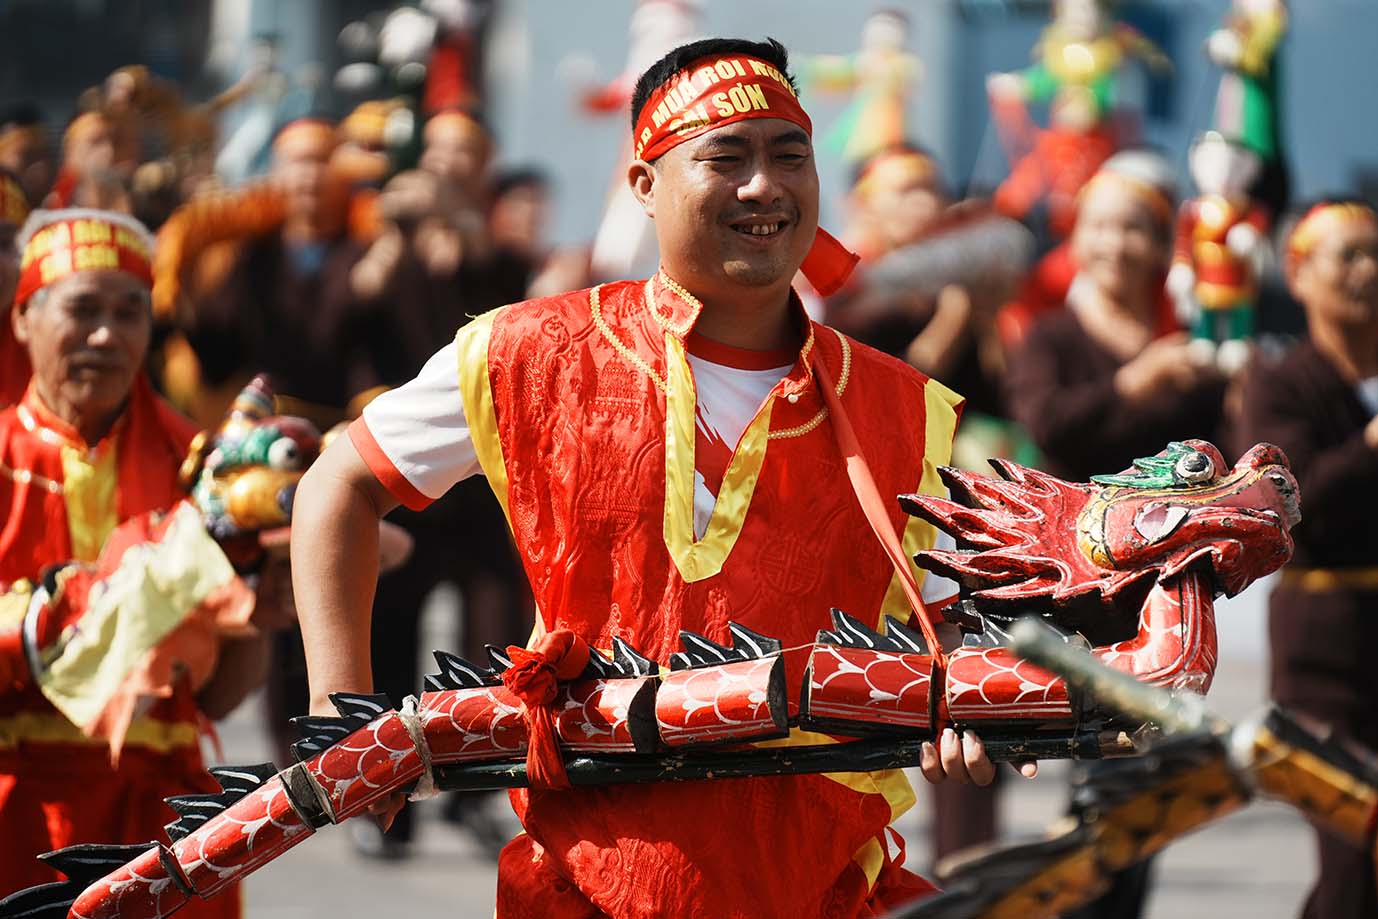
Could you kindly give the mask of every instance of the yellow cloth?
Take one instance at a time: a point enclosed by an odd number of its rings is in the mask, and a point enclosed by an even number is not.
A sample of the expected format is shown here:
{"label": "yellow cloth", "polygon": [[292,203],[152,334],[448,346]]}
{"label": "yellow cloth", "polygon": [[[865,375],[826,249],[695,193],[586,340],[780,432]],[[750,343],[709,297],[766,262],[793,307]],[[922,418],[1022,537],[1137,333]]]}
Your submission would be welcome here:
{"label": "yellow cloth", "polygon": [[196,511],[190,504],[181,504],[162,541],[140,545],[125,552],[117,569],[104,580],[104,590],[92,590],[85,615],[38,681],[44,696],[75,724],[83,727],[96,723],[131,674],[153,648],[206,601],[234,580],[235,572],[223,552],[206,531]]}

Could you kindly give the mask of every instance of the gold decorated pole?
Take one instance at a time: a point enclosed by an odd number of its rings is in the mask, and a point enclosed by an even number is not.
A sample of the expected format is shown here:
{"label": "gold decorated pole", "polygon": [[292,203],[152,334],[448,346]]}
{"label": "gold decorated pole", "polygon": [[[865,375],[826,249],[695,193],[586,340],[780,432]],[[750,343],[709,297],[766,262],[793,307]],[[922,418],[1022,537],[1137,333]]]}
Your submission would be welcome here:
{"label": "gold decorated pole", "polygon": [[1273,706],[1234,727],[1208,713],[1200,697],[1189,693],[1175,695],[1108,668],[1083,651],[1066,643],[1056,631],[1032,618],[1017,622],[1011,633],[1013,650],[1028,660],[1060,674],[1070,684],[1100,700],[1104,705],[1154,724],[1169,735],[1205,730],[1223,737],[1234,768],[1257,793],[1286,802],[1359,846],[1372,846],[1378,809],[1378,755],[1330,734],[1329,728]]}
{"label": "gold decorated pole", "polygon": [[1256,794],[1284,801],[1318,823],[1372,851],[1378,816],[1378,757],[1274,706],[1234,727],[1208,712],[1199,696],[1149,686],[1104,665],[1041,622],[1029,617],[1011,629],[1011,647],[1021,658],[1052,671],[1102,705],[1156,725],[1161,733],[1150,740],[1142,756],[1113,762],[1089,785],[1080,815],[1062,819],[1042,841],[961,852],[938,866],[943,893],[890,915],[896,919],[1051,919],[1092,900],[1106,890],[1111,874],[1160,851],[1180,837],[1246,805]]}

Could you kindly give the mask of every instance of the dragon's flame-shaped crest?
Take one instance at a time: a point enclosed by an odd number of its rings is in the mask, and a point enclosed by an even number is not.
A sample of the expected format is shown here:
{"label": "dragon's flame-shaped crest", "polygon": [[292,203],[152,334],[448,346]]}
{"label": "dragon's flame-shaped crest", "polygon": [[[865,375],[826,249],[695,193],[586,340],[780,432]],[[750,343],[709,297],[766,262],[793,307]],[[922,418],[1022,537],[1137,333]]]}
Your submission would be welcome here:
{"label": "dragon's flame-shaped crest", "polygon": [[1005,460],[991,460],[999,478],[944,467],[940,473],[953,499],[922,495],[901,495],[903,508],[955,537],[956,551],[930,550],[915,556],[921,566],[957,580],[971,600],[1001,603],[1043,601],[1057,607],[1092,595],[1110,603],[1134,585],[1175,577],[1198,560],[1209,563],[1219,589],[1230,594],[1281,565],[1291,553],[1289,529],[1299,517],[1296,483],[1280,450],[1269,445],[1255,446],[1230,470],[1214,445],[1201,441],[1174,443],[1154,457],[1136,461],[1133,468],[1119,475],[1098,477],[1091,483],[1071,483]]}

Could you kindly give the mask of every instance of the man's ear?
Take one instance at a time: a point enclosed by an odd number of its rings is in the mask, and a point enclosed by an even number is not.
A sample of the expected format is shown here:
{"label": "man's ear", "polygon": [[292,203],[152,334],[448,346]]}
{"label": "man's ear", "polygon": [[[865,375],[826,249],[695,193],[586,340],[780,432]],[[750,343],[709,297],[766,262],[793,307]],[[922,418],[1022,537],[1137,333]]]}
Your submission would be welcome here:
{"label": "man's ear", "polygon": [[630,189],[642,207],[647,216],[654,219],[655,215],[655,199],[654,188],[657,176],[655,168],[651,163],[637,159],[629,166],[627,178]]}
{"label": "man's ear", "polygon": [[26,301],[23,305],[17,305],[10,310],[10,322],[16,341],[25,347],[29,343],[28,324],[28,317],[30,302]]}
{"label": "man's ear", "polygon": [[1307,256],[1289,250],[1284,252],[1281,261],[1282,276],[1287,289],[1292,298],[1301,304],[1305,303],[1306,284],[1303,274]]}

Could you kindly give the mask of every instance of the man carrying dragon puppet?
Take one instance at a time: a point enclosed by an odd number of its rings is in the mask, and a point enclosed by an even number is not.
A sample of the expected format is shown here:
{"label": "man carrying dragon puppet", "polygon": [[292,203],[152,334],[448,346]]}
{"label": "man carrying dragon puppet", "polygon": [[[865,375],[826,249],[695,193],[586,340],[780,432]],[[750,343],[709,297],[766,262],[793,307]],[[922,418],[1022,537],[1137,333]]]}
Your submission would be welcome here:
{"label": "man carrying dragon puppet", "polygon": [[[408,384],[377,400],[304,479],[296,501],[293,556],[307,561],[294,574],[316,713],[330,713],[329,692],[369,689],[368,626],[375,573],[362,564],[380,516],[399,503],[420,509],[468,474],[484,473],[506,512],[541,611],[532,647],[560,673],[585,645],[605,649],[619,636],[655,660],[668,661],[682,628],[725,640],[729,618],[795,646],[811,643],[831,602],[877,624],[885,611],[910,618],[896,572],[880,545],[855,538],[868,527],[839,457],[828,397],[844,401],[882,494],[938,490],[937,467],[946,461],[962,400],[943,386],[808,319],[789,284],[800,267],[820,291],[836,289],[855,259],[817,226],[818,188],[809,119],[796,98],[785,49],[773,41],[706,40],[677,48],[641,76],[632,104],[636,148],[627,181],[658,229],[662,270],[648,281],[622,282],[502,308],[473,321]],[[499,867],[498,913],[503,916],[865,915],[932,888],[891,857],[885,829],[914,799],[901,773],[803,776],[569,792],[557,764],[550,786],[513,795],[526,831],[506,848]],[[989,781],[994,769],[975,735],[947,732],[923,752],[928,780]],[[933,546],[934,529],[891,506],[885,512],[910,553]],[[725,826],[750,828],[722,845]],[[929,602],[952,595],[928,583]]]}
{"label": "man carrying dragon puppet", "polygon": [[[1096,502],[1107,532],[1087,535],[1103,551],[1082,567],[1116,567],[1123,549],[1132,562],[1154,557],[1156,539],[1181,568],[1210,554],[1231,593],[1286,559],[1294,487],[1277,450],[1254,450],[1231,471],[1209,445],[1178,445],[1153,464],[1156,488],[1113,501],[1118,483],[1051,488],[1036,472],[1001,468],[1006,485],[946,478],[991,512],[988,546],[1008,536],[1030,551],[998,553],[1001,571],[985,571],[938,545],[932,523],[960,529],[962,509],[939,496],[962,399],[938,383],[807,318],[789,284],[798,269],[825,295],[839,287],[856,259],[817,227],[818,187],[808,118],[797,99],[780,44],[714,39],[678,47],[642,75],[632,101],[635,150],[627,181],[656,227],[662,258],[658,275],[504,307],[470,322],[410,383],[376,400],[305,476],[295,502],[294,581],[311,674],[313,714],[327,721],[331,693],[369,691],[369,630],[376,520],[395,506],[423,507],[464,476],[485,474],[504,508],[541,612],[529,650],[513,649],[501,682],[524,703],[531,736],[526,773],[531,789],[512,796],[525,830],[503,851],[496,908],[500,916],[865,916],[932,891],[893,855],[886,828],[914,799],[899,772],[784,776],[572,789],[549,725],[555,683],[581,674],[592,650],[626,642],[664,666],[674,655],[681,629],[726,642],[729,619],[783,642],[790,699],[800,699],[802,667],[789,654],[822,638],[829,604],[851,612],[866,629],[888,614],[918,622],[935,648],[925,609],[950,600],[954,590],[932,575],[920,591],[906,555],[985,587],[993,602],[1116,594],[1128,613],[1126,640],[1106,653],[1124,669],[1149,675],[1213,669],[1214,623],[1202,606],[1205,647],[1171,640],[1183,627],[1164,620],[1184,604],[1144,599],[1150,583],[1128,571],[1062,583],[1057,558],[1036,558],[1038,532],[1011,533],[1001,515],[1024,513],[1012,495],[1060,496],[1045,512],[1050,526]],[[978,737],[949,728],[962,684],[949,671],[947,693],[934,680],[934,741],[920,747],[920,768],[929,781],[990,781],[994,768]],[[1186,545],[1229,511],[1258,501],[1262,551],[1201,553]],[[954,650],[948,665],[1019,681],[1025,671],[987,646]],[[1208,513],[1173,509],[1180,490],[1209,485],[1196,499]],[[1041,688],[1049,711],[1070,707],[1064,687]],[[825,745],[827,737],[795,731],[784,743]],[[887,496],[914,492],[909,518]],[[1140,508],[1147,520],[1152,536],[1134,530]],[[384,820],[402,801],[373,807]]]}

